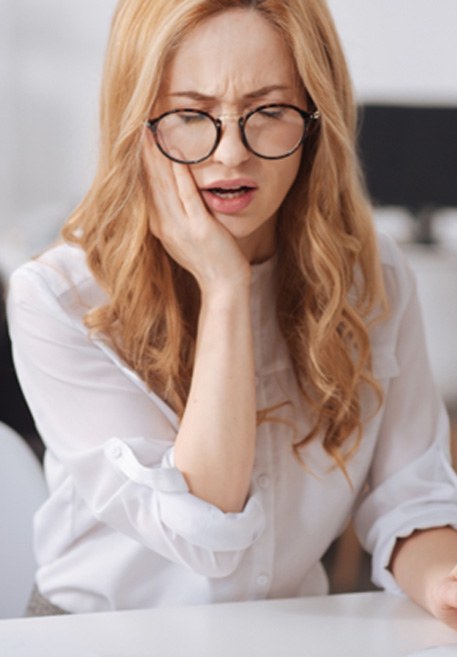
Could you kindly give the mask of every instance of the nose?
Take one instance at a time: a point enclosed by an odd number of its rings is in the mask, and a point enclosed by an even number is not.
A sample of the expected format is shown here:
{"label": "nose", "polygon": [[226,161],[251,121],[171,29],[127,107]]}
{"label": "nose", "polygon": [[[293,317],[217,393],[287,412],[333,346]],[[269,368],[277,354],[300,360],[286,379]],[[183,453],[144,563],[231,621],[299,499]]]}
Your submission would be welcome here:
{"label": "nose", "polygon": [[219,143],[212,156],[214,160],[230,167],[235,167],[248,160],[251,154],[243,143],[239,126],[238,121],[236,117],[220,117],[223,119],[222,128],[222,135]]}

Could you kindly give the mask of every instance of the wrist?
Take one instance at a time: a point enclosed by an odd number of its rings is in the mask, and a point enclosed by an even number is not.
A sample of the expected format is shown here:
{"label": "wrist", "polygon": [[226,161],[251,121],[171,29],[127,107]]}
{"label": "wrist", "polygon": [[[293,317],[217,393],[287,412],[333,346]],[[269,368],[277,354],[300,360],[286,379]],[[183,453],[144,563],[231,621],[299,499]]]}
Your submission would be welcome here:
{"label": "wrist", "polygon": [[209,281],[205,281],[205,283],[200,285],[202,303],[202,307],[220,308],[237,306],[250,301],[251,289],[251,274],[250,269],[246,275],[242,275],[228,279],[221,279]]}

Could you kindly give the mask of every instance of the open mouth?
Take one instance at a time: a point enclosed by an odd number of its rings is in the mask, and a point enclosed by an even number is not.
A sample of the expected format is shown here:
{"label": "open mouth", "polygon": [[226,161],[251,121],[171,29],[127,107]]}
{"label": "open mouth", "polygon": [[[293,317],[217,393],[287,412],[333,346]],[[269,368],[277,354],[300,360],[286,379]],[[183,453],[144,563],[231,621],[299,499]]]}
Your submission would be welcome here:
{"label": "open mouth", "polygon": [[258,190],[258,186],[253,180],[247,179],[235,179],[231,180],[215,180],[206,187],[201,190],[204,199],[209,209],[214,212],[220,212],[226,214],[237,214],[246,210],[252,203]]}
{"label": "open mouth", "polygon": [[240,187],[228,188],[222,188],[218,187],[212,188],[205,190],[218,197],[224,199],[237,199],[255,188],[247,186],[238,186]]}

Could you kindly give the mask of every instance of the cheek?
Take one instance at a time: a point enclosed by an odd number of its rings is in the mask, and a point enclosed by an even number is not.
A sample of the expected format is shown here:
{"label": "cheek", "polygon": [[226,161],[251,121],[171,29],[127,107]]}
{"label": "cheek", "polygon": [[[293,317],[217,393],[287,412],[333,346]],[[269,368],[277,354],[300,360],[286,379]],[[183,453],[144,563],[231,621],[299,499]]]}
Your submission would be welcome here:
{"label": "cheek", "polygon": [[300,167],[301,155],[302,154],[298,153],[280,162],[276,163],[280,165],[275,170],[272,177],[272,189],[275,189],[276,194],[282,196],[282,200],[286,195],[296,179]]}

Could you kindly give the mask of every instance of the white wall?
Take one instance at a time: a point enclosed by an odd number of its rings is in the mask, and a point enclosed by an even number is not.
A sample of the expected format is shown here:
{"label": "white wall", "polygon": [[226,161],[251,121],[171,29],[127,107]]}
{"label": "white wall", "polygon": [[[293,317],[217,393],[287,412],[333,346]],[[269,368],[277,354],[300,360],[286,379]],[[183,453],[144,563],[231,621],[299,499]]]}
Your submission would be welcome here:
{"label": "white wall", "polygon": [[21,260],[38,250],[56,234],[58,227],[86,190],[94,168],[97,140],[98,91],[103,53],[112,12],[115,4],[113,0],[0,0],[0,106],[2,110],[0,125],[0,267],[8,271]]}
{"label": "white wall", "polygon": [[362,101],[399,103],[444,104],[457,105],[457,0],[328,0],[345,47],[358,95]]}

